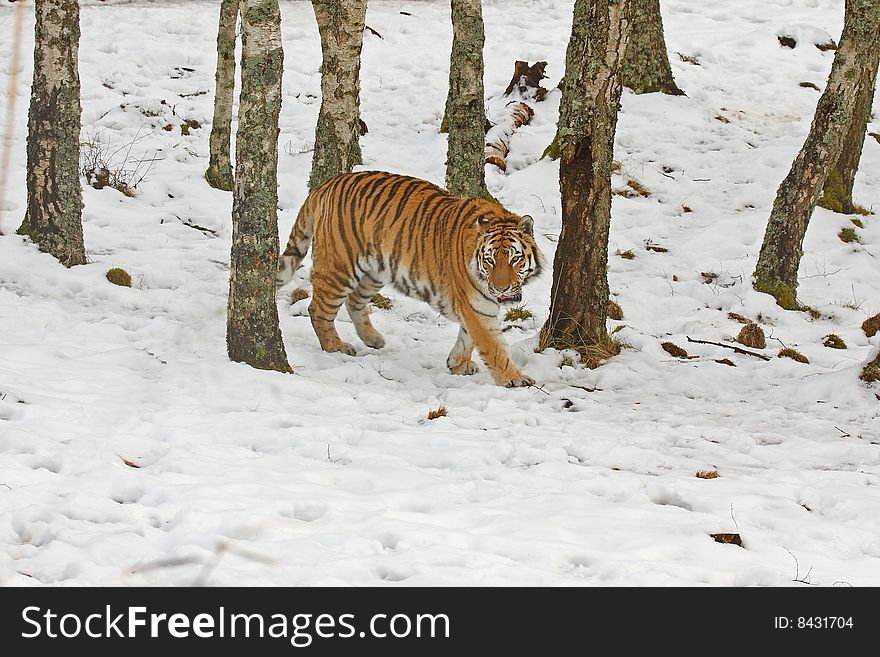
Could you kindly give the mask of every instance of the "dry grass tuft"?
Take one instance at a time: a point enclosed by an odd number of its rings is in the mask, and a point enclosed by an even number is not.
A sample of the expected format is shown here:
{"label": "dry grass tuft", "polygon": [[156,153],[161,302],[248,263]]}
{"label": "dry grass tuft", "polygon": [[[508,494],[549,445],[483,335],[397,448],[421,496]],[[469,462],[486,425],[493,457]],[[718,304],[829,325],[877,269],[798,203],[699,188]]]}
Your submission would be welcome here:
{"label": "dry grass tuft", "polygon": [[695,477],[703,479],[711,479],[718,478],[722,475],[716,470],[701,470],[697,471]]}
{"label": "dry grass tuft", "polygon": [[291,294],[291,305],[305,299],[309,298],[309,293],[305,289],[301,288],[295,288]]}
{"label": "dry grass tuft", "polygon": [[743,327],[736,338],[736,341],[748,347],[763,349],[767,346],[764,331],[755,323],[750,323]]}
{"label": "dry grass tuft", "polygon": [[862,322],[861,327],[867,337],[872,337],[880,331],[880,313],[879,313]]}
{"label": "dry grass tuft", "polygon": [[664,342],[660,344],[664,351],[675,357],[680,358],[689,358],[689,355],[687,351],[671,342]]}
{"label": "dry grass tuft", "polygon": [[709,535],[717,542],[724,544],[731,544],[743,547],[741,536],[737,533],[713,533]]}
{"label": "dry grass tuft", "polygon": [[608,360],[620,354],[624,346],[622,342],[610,337],[598,343],[584,346],[577,350],[581,356],[581,362],[587,367],[591,369],[595,369]]}
{"label": "dry grass tuft", "polygon": [[637,257],[633,250],[630,249],[623,251],[619,249],[615,251],[615,255],[627,260],[633,260]]}
{"label": "dry grass tuft", "polygon": [[868,383],[880,381],[880,352],[876,357],[864,367],[860,375],[860,379]]}
{"label": "dry grass tuft", "polygon": [[847,346],[844,340],[839,336],[835,334],[828,334],[823,339],[823,346],[828,348],[839,349],[846,349]]}
{"label": "dry grass tuft", "polygon": [[620,321],[624,319],[624,315],[621,306],[616,302],[612,300],[608,300],[607,317],[613,320]]}
{"label": "dry grass tuft", "polygon": [[856,232],[855,228],[842,228],[838,234],[838,238],[845,243],[860,243],[860,238]]}
{"label": "dry grass tuft", "polygon": [[752,323],[752,320],[740,314],[733,312],[728,312],[728,318],[734,321],[738,322],[742,324],[747,324]]}
{"label": "dry grass tuft", "polygon": [[430,411],[428,414],[428,420],[433,420],[438,418],[447,416],[447,409],[441,405],[438,409]]}
{"label": "dry grass tuft", "polygon": [[523,321],[534,317],[534,314],[529,310],[524,307],[520,306],[508,309],[504,317],[504,321],[511,322]]}
{"label": "dry grass tuft", "polygon": [[629,187],[640,196],[645,198],[649,198],[651,196],[651,192],[643,185],[639,182],[633,179],[628,179],[626,182],[627,186]]}
{"label": "dry grass tuft", "polygon": [[371,299],[371,304],[377,308],[384,310],[390,310],[393,306],[391,299],[377,292]]}
{"label": "dry grass tuft", "polygon": [[107,280],[117,286],[131,287],[132,281],[130,274],[122,268],[115,267],[110,269],[106,274]]}
{"label": "dry grass tuft", "polygon": [[782,358],[789,358],[798,362],[806,364],[809,364],[809,359],[805,356],[796,350],[791,348],[784,348],[777,353],[777,357]]}

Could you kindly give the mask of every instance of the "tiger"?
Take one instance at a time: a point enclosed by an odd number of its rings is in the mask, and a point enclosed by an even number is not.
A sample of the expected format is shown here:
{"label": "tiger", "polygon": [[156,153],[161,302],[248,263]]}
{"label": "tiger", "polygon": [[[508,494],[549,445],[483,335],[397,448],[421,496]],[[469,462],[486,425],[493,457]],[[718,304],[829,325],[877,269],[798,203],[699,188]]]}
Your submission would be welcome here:
{"label": "tiger", "polygon": [[445,364],[453,374],[471,375],[479,371],[471,356],[475,347],[497,385],[509,387],[531,386],[536,381],[516,368],[501,334],[498,316],[501,305],[521,302],[523,285],[540,275],[545,260],[535,241],[532,216],[519,216],[484,198],[460,198],[425,180],[387,172],[367,171],[338,175],[315,187],[305,199],[278,263],[276,286],[288,283],[313,245],[312,298],[308,309],[312,325],[323,351],[355,355],[355,348],[341,339],[333,323],[344,302],[359,337],[368,347],[380,349],[386,342],[370,321],[368,306],[374,295],[388,283],[405,295],[425,301],[444,317],[460,324],[458,336]]}

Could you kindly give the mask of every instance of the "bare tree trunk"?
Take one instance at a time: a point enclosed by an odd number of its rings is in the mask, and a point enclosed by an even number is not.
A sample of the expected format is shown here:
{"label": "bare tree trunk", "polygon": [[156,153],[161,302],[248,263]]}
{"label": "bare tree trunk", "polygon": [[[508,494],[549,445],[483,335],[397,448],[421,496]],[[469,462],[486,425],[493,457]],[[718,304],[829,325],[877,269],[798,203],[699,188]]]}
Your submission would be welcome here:
{"label": "bare tree trunk", "polygon": [[780,306],[787,309],[797,309],[797,273],[802,253],[802,244],[811,215],[832,168],[840,156],[844,139],[851,127],[859,88],[859,80],[866,76],[871,52],[880,37],[880,0],[846,0],[844,28],[825,90],[819,100],[809,134],[789,173],[779,188],[767,226],[754,277],[754,289],[773,295]]}
{"label": "bare tree trunk", "polygon": [[621,77],[623,85],[631,89],[637,94],[659,92],[672,95],[685,95],[675,83],[668,57],[660,8],[660,0],[632,0],[633,12],[629,41],[621,70]]}
{"label": "bare tree trunk", "polygon": [[43,250],[51,254],[68,267],[86,262],[81,216],[82,210],[82,193],[79,169],[79,150],[81,119],[78,49],[80,33],[78,0],[37,0],[35,4],[36,23],[35,36],[34,69],[29,116],[27,148],[27,207],[25,217],[17,233],[27,235]]}
{"label": "bare tree trunk", "polygon": [[210,139],[210,161],[205,176],[209,184],[213,187],[227,191],[232,191],[234,183],[234,177],[230,155],[231,127],[236,68],[235,61],[236,29],[240,0],[222,0],[221,5],[217,41],[217,61],[215,79],[215,93],[213,118]]}
{"label": "bare tree trunk", "polygon": [[277,218],[277,149],[283,63],[281,35],[281,18],[278,0],[241,0],[242,31],[242,79],[236,147],[236,164],[233,197],[233,228],[227,326],[227,349],[231,360],[246,363],[256,368],[290,372],[279,326],[274,283],[279,248]]}
{"label": "bare tree trunk", "polygon": [[550,313],[541,335],[541,347],[575,348],[583,353],[608,342],[606,321],[609,291],[607,277],[607,266],[611,200],[611,167],[621,85],[619,73],[627,42],[632,10],[631,0],[620,0],[612,5],[606,0],[575,0],[573,23],[566,59],[565,89],[562,97],[558,130],[561,157],[560,168],[560,184],[562,199],[562,229],[555,256]]}
{"label": "bare tree trunk", "polygon": [[880,59],[880,40],[875,40],[865,61],[858,82],[858,87],[850,127],[843,142],[842,151],[823,188],[823,193],[818,203],[821,207],[840,213],[849,214],[856,212],[858,206],[854,203],[852,195],[856,174],[858,169],[868,123],[870,119],[876,81]]}
{"label": "bare tree trunk", "polygon": [[486,196],[484,146],[485,142],[484,77],[483,53],[484,41],[484,26],[482,17],[481,0],[451,0],[453,35],[450,63],[449,86],[445,112],[449,135],[446,167],[446,187],[454,196],[481,197]]}
{"label": "bare tree trunk", "polygon": [[308,188],[313,189],[326,180],[340,174],[349,172],[362,161],[359,139],[361,129],[359,91],[360,87],[360,66],[366,10],[366,0],[312,0],[321,40],[323,61],[321,83],[322,101],[317,124],[315,148]]}

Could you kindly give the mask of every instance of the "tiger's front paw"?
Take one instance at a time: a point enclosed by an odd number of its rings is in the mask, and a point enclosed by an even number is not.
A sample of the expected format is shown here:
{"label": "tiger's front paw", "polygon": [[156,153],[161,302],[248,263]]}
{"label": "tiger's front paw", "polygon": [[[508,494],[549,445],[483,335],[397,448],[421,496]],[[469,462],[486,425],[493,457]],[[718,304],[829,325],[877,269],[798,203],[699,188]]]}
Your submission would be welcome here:
{"label": "tiger's front paw", "polygon": [[504,386],[509,388],[520,387],[526,387],[531,386],[535,384],[535,380],[528,376],[520,373],[519,375],[514,378],[508,380],[502,383]]}
{"label": "tiger's front paw", "polygon": [[348,343],[340,341],[338,344],[335,344],[324,350],[330,352],[339,352],[344,353],[350,356],[356,356],[356,350],[354,346]]}
{"label": "tiger's front paw", "polygon": [[472,360],[468,360],[449,367],[450,372],[457,375],[472,375],[478,372],[479,369],[476,363]]}

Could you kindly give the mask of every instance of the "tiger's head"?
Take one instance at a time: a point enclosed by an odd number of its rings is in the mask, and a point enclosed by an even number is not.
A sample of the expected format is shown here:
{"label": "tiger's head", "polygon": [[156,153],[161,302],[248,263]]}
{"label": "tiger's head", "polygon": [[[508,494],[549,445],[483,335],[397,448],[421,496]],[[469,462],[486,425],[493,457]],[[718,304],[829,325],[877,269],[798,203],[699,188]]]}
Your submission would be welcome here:
{"label": "tiger's head", "polygon": [[490,294],[501,304],[519,303],[522,299],[522,287],[530,278],[539,274],[544,266],[544,259],[534,240],[533,229],[533,219],[528,215],[521,216],[506,212],[500,216],[496,211],[489,214],[484,214],[478,218],[479,235],[475,255],[475,272],[479,279],[486,283]]}

